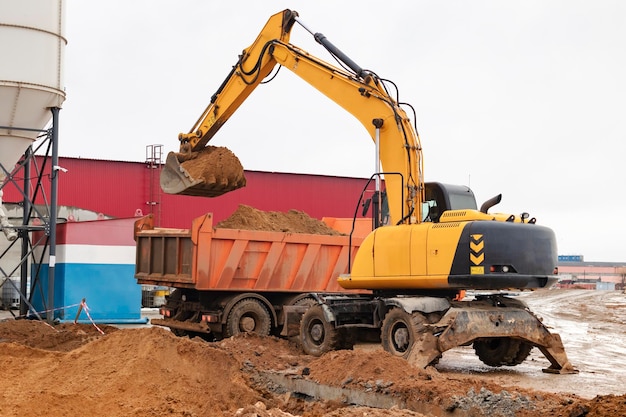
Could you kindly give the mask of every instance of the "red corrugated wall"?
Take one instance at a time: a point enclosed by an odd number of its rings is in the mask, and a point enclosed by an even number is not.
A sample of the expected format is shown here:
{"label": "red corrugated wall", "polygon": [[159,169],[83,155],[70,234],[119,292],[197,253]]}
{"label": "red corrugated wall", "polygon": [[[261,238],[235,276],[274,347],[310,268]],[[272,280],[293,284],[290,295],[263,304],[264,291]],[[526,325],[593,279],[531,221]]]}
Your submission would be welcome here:
{"label": "red corrugated wall", "polygon": [[[286,211],[294,209],[306,212],[309,216],[320,219],[324,217],[353,217],[360,194],[367,181],[366,179],[315,175],[253,171],[246,171],[247,186],[219,197],[211,198],[169,195],[161,192],[159,184],[159,169],[155,169],[144,163],[59,157],[59,163],[67,172],[59,171],[59,182],[58,203],[62,206],[69,206],[102,213],[114,217],[133,217],[138,209],[144,214],[155,213],[159,227],[189,228],[193,218],[212,212],[216,222],[223,220],[236,210],[239,204],[245,204],[264,211]],[[5,202],[21,202],[21,195],[12,184],[7,184],[3,190]],[[45,176],[44,187],[48,201],[50,194],[49,176]],[[49,174],[49,160],[45,161],[43,157],[36,157],[38,167],[47,161],[46,170]],[[35,203],[44,203],[41,195]]]}

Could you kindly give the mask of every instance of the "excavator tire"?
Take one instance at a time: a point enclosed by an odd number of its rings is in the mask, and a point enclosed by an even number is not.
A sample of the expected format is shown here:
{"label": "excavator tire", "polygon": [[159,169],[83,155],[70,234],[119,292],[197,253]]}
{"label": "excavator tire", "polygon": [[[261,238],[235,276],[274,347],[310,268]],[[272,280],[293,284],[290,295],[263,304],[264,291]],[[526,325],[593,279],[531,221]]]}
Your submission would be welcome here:
{"label": "excavator tire", "polygon": [[245,186],[246,182],[243,166],[235,154],[225,147],[208,146],[198,152],[182,153],[169,152],[160,176],[160,185],[164,192],[171,194],[212,197],[216,197]]}
{"label": "excavator tire", "polygon": [[497,338],[489,338],[477,340],[473,343],[474,351],[481,361],[487,365],[495,367],[506,366],[514,366],[522,363],[529,355],[534,346],[521,340],[511,338],[499,337]]}
{"label": "excavator tire", "polygon": [[534,346],[532,344],[524,342],[521,342],[518,352],[515,358],[507,365],[510,366],[514,366],[523,363],[530,354]]}

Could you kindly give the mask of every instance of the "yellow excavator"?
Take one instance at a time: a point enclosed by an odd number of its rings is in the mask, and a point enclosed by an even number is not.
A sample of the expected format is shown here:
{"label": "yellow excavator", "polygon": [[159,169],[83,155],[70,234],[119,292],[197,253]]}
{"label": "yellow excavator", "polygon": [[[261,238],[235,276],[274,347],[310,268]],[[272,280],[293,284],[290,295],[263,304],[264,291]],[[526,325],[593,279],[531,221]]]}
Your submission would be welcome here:
{"label": "yellow excavator", "polygon": [[[489,209],[500,201],[501,196],[494,197],[478,209],[472,192],[468,187],[424,182],[422,150],[416,127],[404,109],[412,109],[407,103],[400,103],[396,87],[372,71],[363,69],[321,34],[310,30],[293,10],[285,10],[270,17],[253,44],[243,50],[236,63],[190,131],[179,135],[180,151],[169,154],[161,176],[161,187],[167,193],[214,197],[246,185],[243,170],[237,158],[228,150],[207,145],[209,141],[259,84],[279,66],[288,69],[360,120],[375,144],[376,160],[381,163],[371,179],[377,187],[372,202],[374,217],[373,231],[365,238],[353,260],[349,272],[338,277],[342,288],[369,290],[372,294],[310,294],[310,305],[297,311],[302,345],[306,353],[318,355],[330,350],[352,345],[361,333],[378,332],[384,349],[421,366],[433,363],[449,348],[472,344],[481,361],[493,366],[514,365],[522,362],[534,347],[538,347],[550,362],[547,372],[564,373],[576,372],[568,360],[560,336],[551,333],[520,299],[505,295],[506,290],[549,288],[556,280],[557,252],[555,235],[551,229],[539,225],[526,213],[515,215],[489,213]],[[300,24],[326,49],[340,66],[331,65],[288,42],[294,23]],[[470,289],[474,295],[461,300],[460,295]]]}

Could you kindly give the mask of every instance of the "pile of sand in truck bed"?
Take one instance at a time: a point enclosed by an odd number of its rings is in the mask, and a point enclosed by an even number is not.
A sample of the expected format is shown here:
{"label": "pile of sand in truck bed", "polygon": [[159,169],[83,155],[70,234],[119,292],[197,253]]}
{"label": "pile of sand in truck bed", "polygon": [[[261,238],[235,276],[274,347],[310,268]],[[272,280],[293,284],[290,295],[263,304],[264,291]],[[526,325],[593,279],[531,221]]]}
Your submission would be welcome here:
{"label": "pile of sand in truck bed", "polygon": [[[363,417],[444,415],[467,416],[556,416],[569,417],[626,415],[626,397],[609,395],[586,400],[576,396],[507,388],[467,375],[443,375],[433,368],[419,370],[408,366],[407,362],[382,351],[347,350],[331,352],[319,358],[304,355],[293,343],[279,338],[242,335],[212,343],[198,339],[178,338],[165,329],[155,327],[120,329],[102,325],[103,335],[87,324],[65,324],[52,327],[42,321],[8,320],[0,323],[0,364],[5,384],[0,394],[0,415],[7,417],[30,415],[60,416],[79,415],[118,417],[127,416],[170,416],[327,417]],[[267,372],[336,387],[385,396],[401,405],[386,409],[352,406],[339,401],[327,401],[291,393],[267,378]],[[67,350],[69,340],[75,340],[74,348]]]}
{"label": "pile of sand in truck bed", "polygon": [[342,234],[326,225],[324,222],[313,218],[301,211],[292,209],[285,213],[274,211],[262,211],[246,205],[241,204],[233,214],[226,219],[218,223],[215,227],[222,228],[252,230],[272,231],[296,233],[301,233],[331,235],[340,235]]}

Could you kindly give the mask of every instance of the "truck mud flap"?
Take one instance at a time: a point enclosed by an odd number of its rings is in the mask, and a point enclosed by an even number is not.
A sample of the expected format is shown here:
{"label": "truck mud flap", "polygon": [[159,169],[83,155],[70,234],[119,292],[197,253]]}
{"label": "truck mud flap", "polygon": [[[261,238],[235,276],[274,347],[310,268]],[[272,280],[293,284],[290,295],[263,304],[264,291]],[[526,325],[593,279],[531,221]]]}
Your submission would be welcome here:
{"label": "truck mud flap", "polygon": [[302,317],[309,307],[305,305],[283,305],[284,322],[283,327],[281,331],[280,336],[290,338],[295,337],[299,337],[300,333],[300,324]]}
{"label": "truck mud flap", "polygon": [[421,340],[417,341],[408,359],[414,366],[425,367],[444,352],[456,347],[469,345],[477,339],[494,338],[511,338],[523,340],[539,348],[552,365],[543,372],[564,374],[577,373],[568,359],[562,342],[559,335],[550,333],[537,317],[527,310],[516,308],[450,308],[438,322],[427,327],[431,328],[422,334]]}

